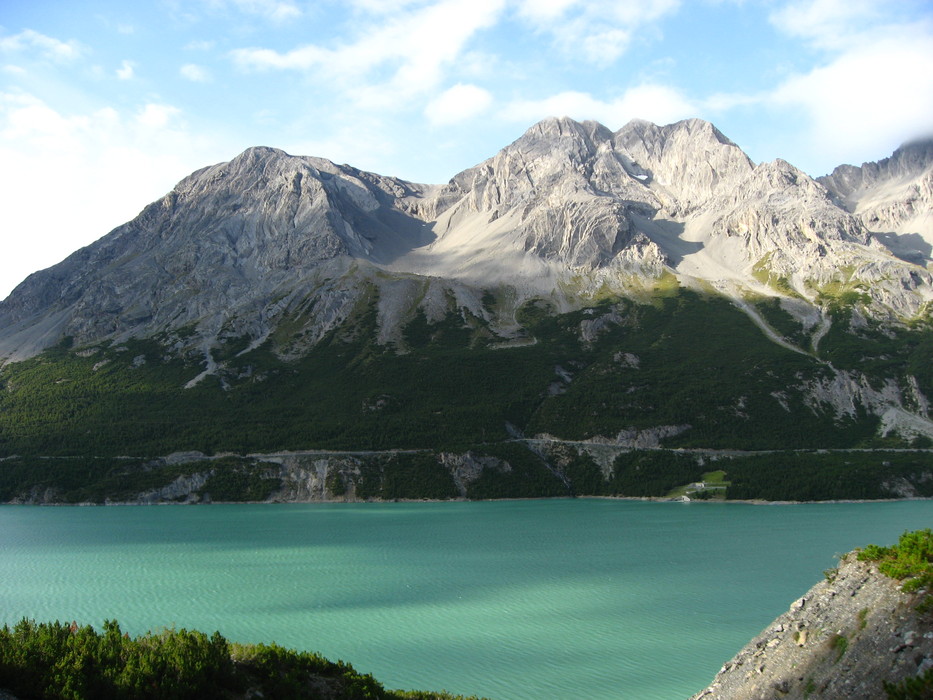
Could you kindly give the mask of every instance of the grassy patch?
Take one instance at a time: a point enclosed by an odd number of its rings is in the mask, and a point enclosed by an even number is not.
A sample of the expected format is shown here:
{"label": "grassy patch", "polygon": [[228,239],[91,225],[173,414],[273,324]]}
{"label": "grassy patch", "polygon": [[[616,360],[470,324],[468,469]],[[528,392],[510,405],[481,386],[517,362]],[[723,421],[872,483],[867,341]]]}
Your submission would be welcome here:
{"label": "grassy patch", "polygon": [[836,633],[831,636],[829,640],[829,645],[836,655],[835,661],[837,664],[847,650],[849,642],[846,636]]}
{"label": "grassy patch", "polygon": [[785,276],[779,275],[772,270],[771,264],[771,260],[773,253],[769,252],[755,263],[752,269],[752,276],[762,284],[772,288],[783,295],[799,297],[799,293],[791,286],[789,279]]}

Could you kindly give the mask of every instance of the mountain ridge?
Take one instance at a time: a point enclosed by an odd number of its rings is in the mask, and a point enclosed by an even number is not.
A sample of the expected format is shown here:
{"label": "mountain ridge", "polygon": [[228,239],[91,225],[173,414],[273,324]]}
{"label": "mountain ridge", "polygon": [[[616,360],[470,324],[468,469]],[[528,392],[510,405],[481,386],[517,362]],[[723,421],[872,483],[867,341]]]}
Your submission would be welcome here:
{"label": "mountain ridge", "polygon": [[[756,165],[712,124],[694,118],[661,127],[636,119],[613,133],[599,123],[552,118],[541,121],[495,156],[455,176],[445,185],[416,184],[266,147],[250,148],[230,161],[195,171],[134,219],[50,269],[33,274],[0,303],[0,356],[23,359],[69,334],[81,342],[148,334],[195,322],[206,344],[233,318],[266,313],[271,297],[310,295],[309,281],[341,274],[343,258],[397,273],[453,280],[481,289],[507,284],[517,286],[520,298],[556,292],[569,277],[578,279],[584,297],[606,284],[623,290],[634,280],[659,277],[667,270],[736,297],[747,291],[803,298],[818,307],[819,287],[840,279],[839,269],[851,268],[850,278],[867,283],[870,313],[894,319],[916,316],[933,298],[933,281],[921,258],[903,255],[904,240],[925,234],[890,233],[888,246],[857,216],[834,202],[851,194],[855,177],[845,165],[821,184],[782,160]],[[933,147],[911,147],[864,171],[873,183],[896,171],[903,180],[902,160],[932,168]],[[579,302],[566,297],[558,302],[566,309]]]}

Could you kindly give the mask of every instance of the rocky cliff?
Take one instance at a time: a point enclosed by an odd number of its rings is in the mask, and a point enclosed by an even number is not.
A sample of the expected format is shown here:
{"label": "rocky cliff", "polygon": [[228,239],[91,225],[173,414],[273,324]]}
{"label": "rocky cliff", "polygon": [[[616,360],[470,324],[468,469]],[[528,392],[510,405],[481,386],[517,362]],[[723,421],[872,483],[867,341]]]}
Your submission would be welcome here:
{"label": "rocky cliff", "polygon": [[905,260],[929,266],[933,249],[933,139],[904,145],[887,158],[860,166],[844,165],[837,167],[831,174],[817,179],[849,210],[895,254]]}
{"label": "rocky cliff", "polygon": [[[693,700],[746,700],[822,698],[846,698],[852,700],[874,700],[885,697],[883,682],[898,683],[921,676],[933,668],[933,618],[929,612],[918,612],[917,607],[929,594],[924,590],[908,594],[901,590],[901,583],[880,573],[876,562],[858,561],[854,552],[845,557],[838,568],[827,572],[826,579],[813,587],[723,666],[710,686],[694,696]],[[930,697],[923,694],[909,697]]]}
{"label": "rocky cliff", "polygon": [[218,337],[247,335],[257,340],[268,336],[278,313],[299,300],[315,307],[315,328],[320,335],[346,315],[345,305],[355,299],[353,286],[331,281],[342,278],[353,260],[362,264],[388,262],[402,250],[424,242],[420,222],[404,212],[406,199],[424,194],[420,186],[362,172],[321,159],[294,157],[272,148],[251,148],[231,161],[196,171],[130,222],[48,270],[29,276],[0,306],[0,326],[5,354],[26,357],[67,335],[80,344],[108,337],[142,336],[191,326],[197,339],[215,343]]}

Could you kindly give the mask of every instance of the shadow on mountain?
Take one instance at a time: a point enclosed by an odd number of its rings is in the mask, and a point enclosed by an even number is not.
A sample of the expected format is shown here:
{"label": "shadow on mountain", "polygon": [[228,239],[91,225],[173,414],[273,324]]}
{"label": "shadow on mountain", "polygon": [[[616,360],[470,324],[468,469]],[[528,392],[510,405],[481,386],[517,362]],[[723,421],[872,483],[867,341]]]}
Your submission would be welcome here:
{"label": "shadow on mountain", "polygon": [[373,263],[387,265],[415,249],[430,245],[436,238],[430,223],[396,210],[382,208],[371,220],[370,225],[366,227],[365,236],[374,244],[369,257]]}
{"label": "shadow on mountain", "polygon": [[899,234],[895,233],[875,233],[875,237],[895,256],[904,261],[924,266],[931,261],[933,254],[933,246],[923,238],[920,234],[914,233]]}
{"label": "shadow on mountain", "polygon": [[683,223],[665,219],[649,219],[641,217],[632,217],[636,227],[646,235],[656,244],[660,247],[667,257],[671,265],[675,267],[681,263],[686,256],[699,252],[704,246],[702,242],[686,241],[682,237],[686,227]]}

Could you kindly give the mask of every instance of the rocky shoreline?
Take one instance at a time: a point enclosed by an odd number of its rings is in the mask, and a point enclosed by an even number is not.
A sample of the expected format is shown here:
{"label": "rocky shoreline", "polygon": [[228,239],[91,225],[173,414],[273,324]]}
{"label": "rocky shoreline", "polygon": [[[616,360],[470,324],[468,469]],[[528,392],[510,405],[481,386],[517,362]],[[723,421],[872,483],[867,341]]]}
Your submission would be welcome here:
{"label": "rocky shoreline", "polygon": [[[831,472],[840,473],[841,465],[820,463],[825,451],[814,454],[813,470],[825,469],[827,487],[794,490],[767,483],[769,469],[753,470],[741,460],[727,463],[713,457],[675,449],[634,450],[625,446],[556,441],[515,440],[504,443],[458,451],[408,450],[279,452],[241,455],[186,452],[151,458],[115,457],[4,457],[6,483],[0,485],[0,502],[12,504],[135,504],[362,502],[486,500],[568,497],[753,504],[844,503],[921,500],[933,497],[933,472],[926,460],[927,450],[880,451],[885,455],[869,458],[851,468],[854,484],[842,477],[833,481]],[[729,486],[700,474],[718,469],[736,473]],[[848,460],[852,452],[845,449],[839,460]]]}
{"label": "rocky shoreline", "polygon": [[813,587],[723,666],[711,684],[690,700],[746,700],[822,698],[847,698],[851,700],[874,700],[885,697],[883,682],[896,683],[922,675],[933,667],[933,617],[915,609],[927,592],[905,593],[900,590],[900,583],[880,573],[875,563],[858,561],[853,552],[844,557],[838,568],[826,572],[826,579]]}

